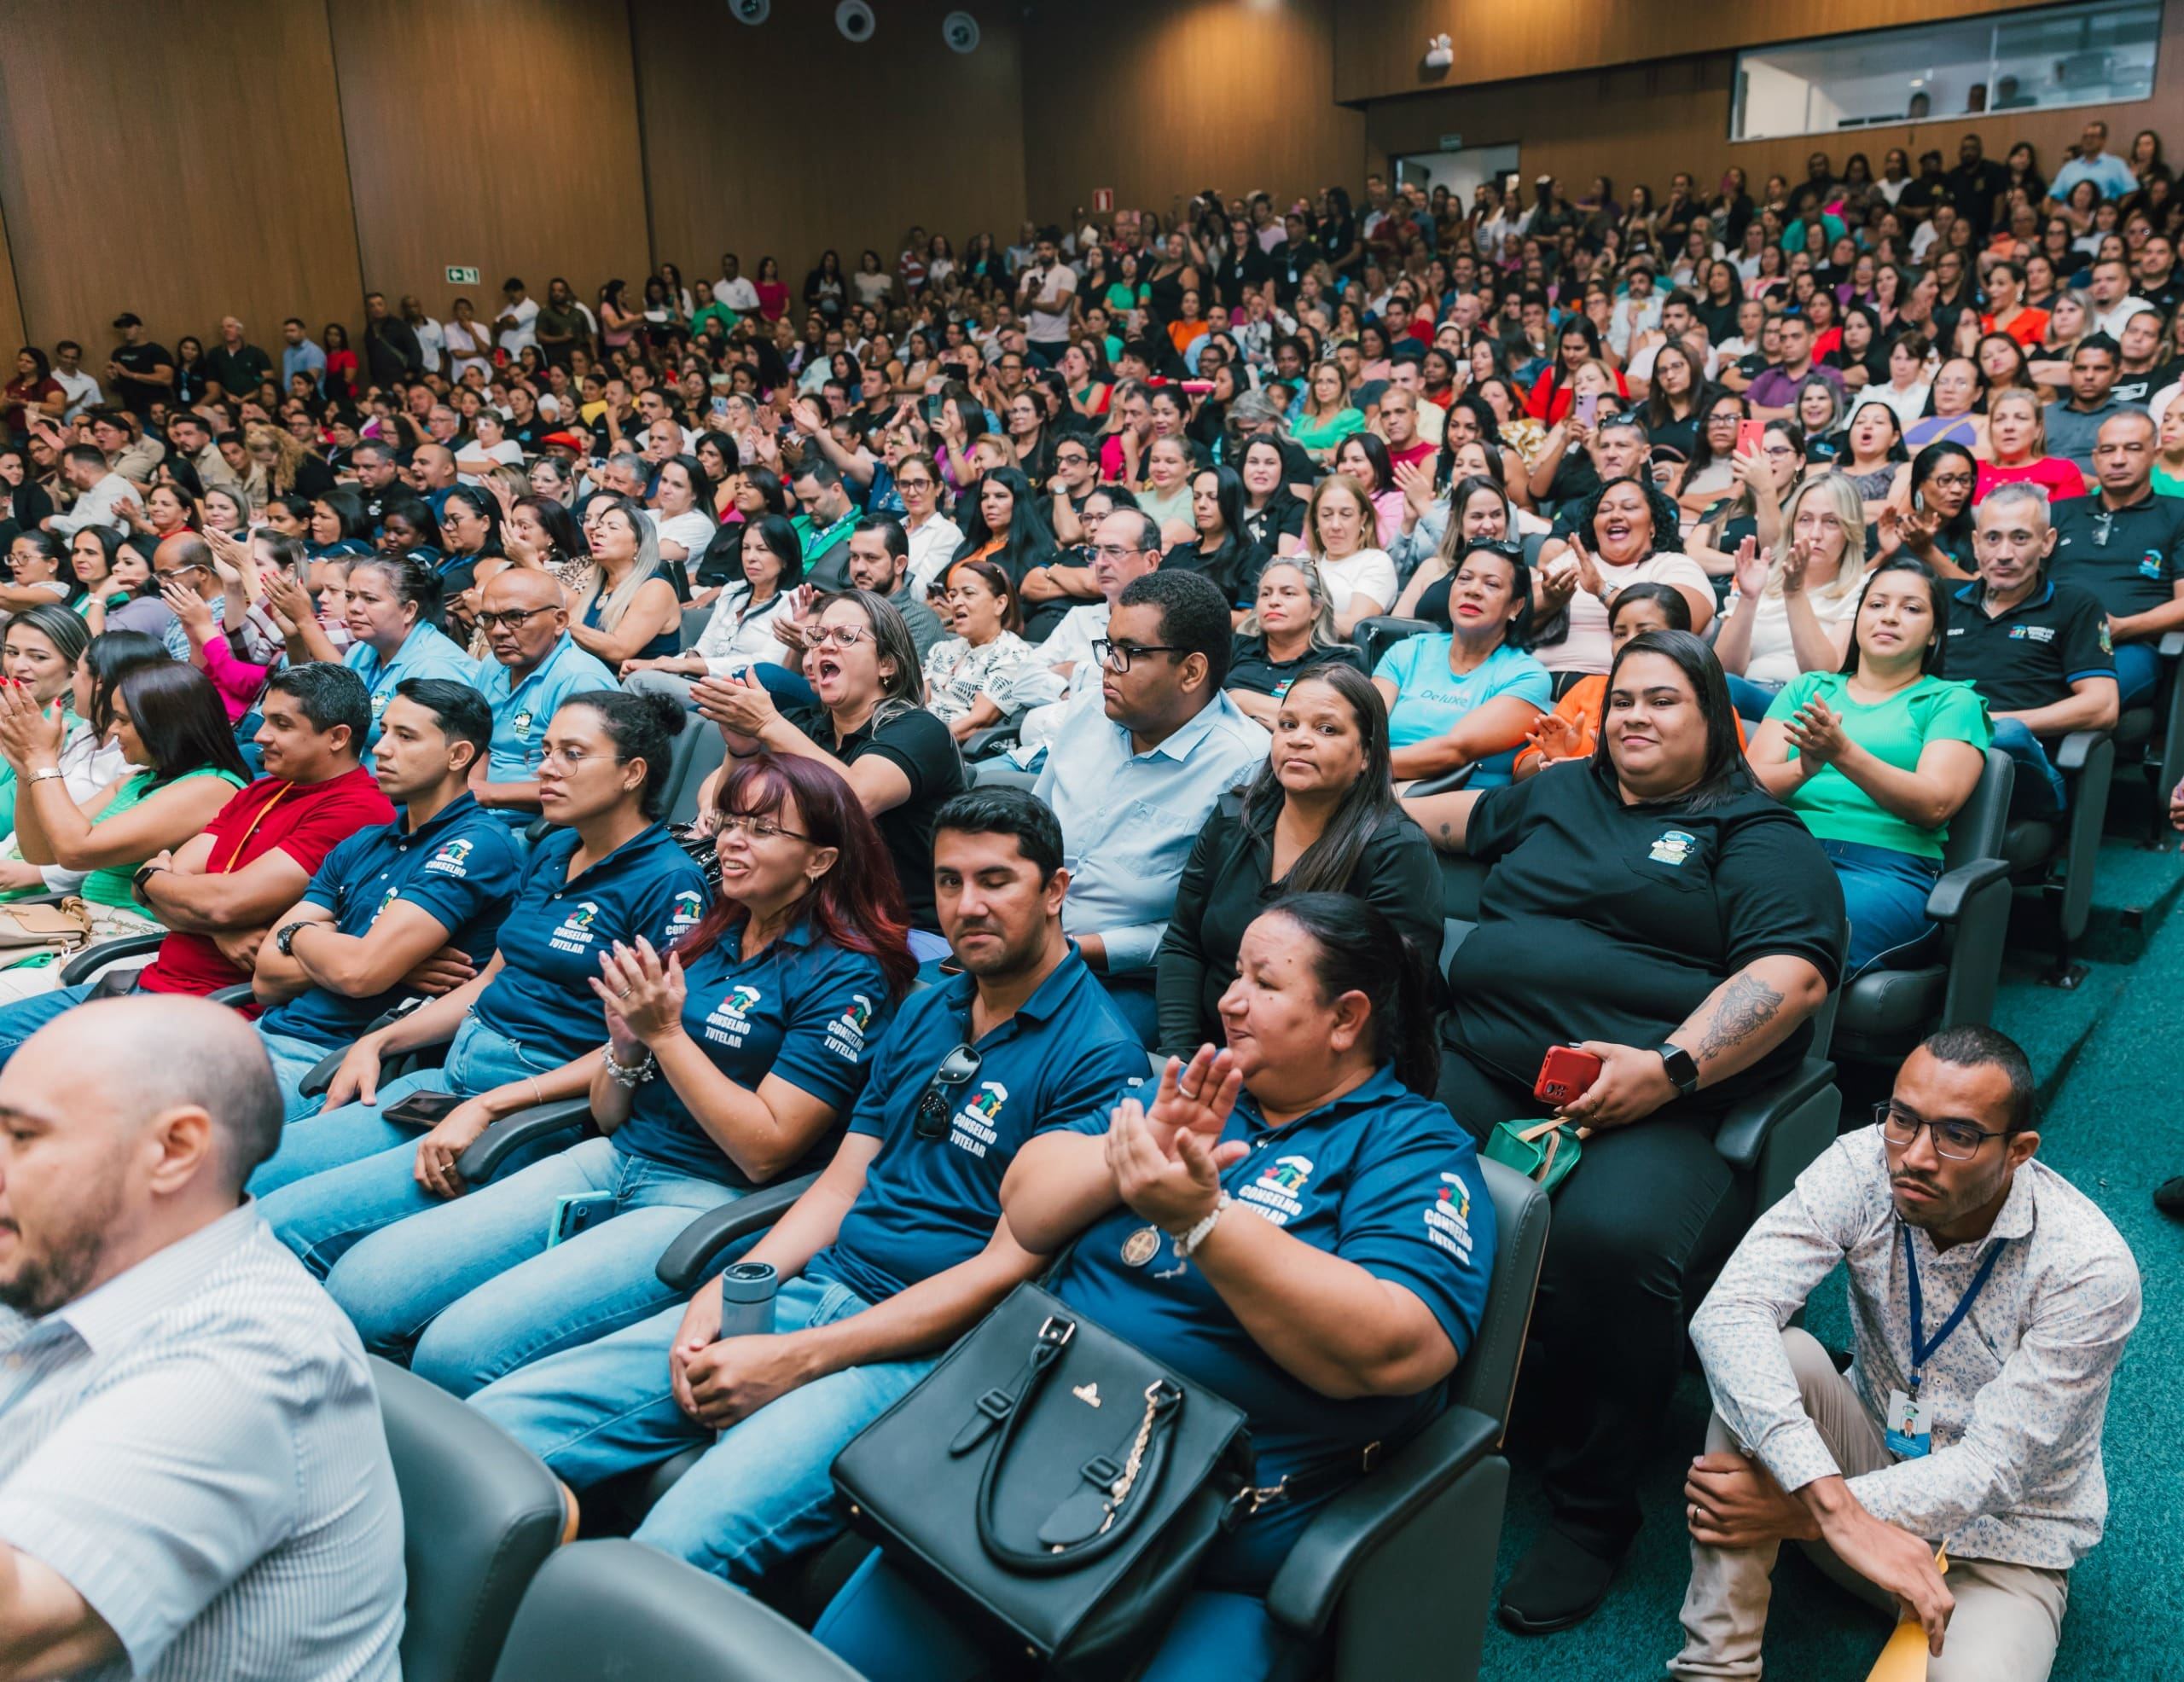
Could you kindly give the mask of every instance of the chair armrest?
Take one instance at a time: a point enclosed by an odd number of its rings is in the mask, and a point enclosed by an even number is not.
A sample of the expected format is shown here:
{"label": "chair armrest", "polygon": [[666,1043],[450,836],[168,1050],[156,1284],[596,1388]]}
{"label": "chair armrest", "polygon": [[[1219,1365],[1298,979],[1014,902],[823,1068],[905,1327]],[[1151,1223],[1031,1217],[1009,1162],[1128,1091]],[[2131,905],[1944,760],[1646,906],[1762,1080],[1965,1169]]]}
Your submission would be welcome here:
{"label": "chair armrest", "polygon": [[1266,1596],[1268,1610],[1278,1622],[1296,1633],[1315,1638],[1325,1632],[1347,1586],[1374,1551],[1443,1489],[1493,1450],[1501,1432],[1496,1421],[1473,1409],[1453,1406],[1377,1469],[1333,1498],[1305,1528],[1281,1567]]}
{"label": "chair armrest", "polygon": [[1937,880],[1926,906],[1928,918],[1938,923],[1954,923],[1962,915],[1971,900],[1989,884],[2007,879],[2010,872],[2007,861],[1995,857],[1974,860],[1948,872]]}
{"label": "chair armrest", "polygon": [[1449,771],[1414,780],[1403,792],[1403,798],[1414,798],[1456,791],[1467,786],[1477,770],[1477,761]]}
{"label": "chair armrest", "polygon": [[1715,1142],[1718,1153],[1733,1166],[1745,1170],[1757,1164],[1772,1127],[1833,1082],[1834,1065],[1824,1058],[1808,1057],[1786,1077],[1732,1104],[1718,1122]]}
{"label": "chair armrest", "polygon": [[812,1174],[794,1177],[752,1192],[703,1214],[684,1228],[664,1251],[656,1267],[656,1276],[669,1290],[688,1295],[703,1280],[715,1259],[727,1248],[772,1226],[819,1177]]}
{"label": "chair armrest", "polygon": [[2163,634],[2157,642],[2157,652],[2160,658],[2184,658],[2184,629],[2173,629]]}
{"label": "chair armrest", "polygon": [[2085,768],[2091,749],[2110,734],[2106,731],[2079,730],[2071,732],[2065,736],[2054,754],[2053,762],[2058,769],[2064,772],[2075,772]]}
{"label": "chair armrest", "polygon": [[[317,1096],[325,1092],[351,1047],[346,1045],[330,1053],[304,1076],[298,1086],[301,1096]],[[428,1000],[421,996],[382,1013],[367,1024],[364,1033],[369,1034],[386,1028],[412,1009],[421,1006]]]}
{"label": "chair armrest", "polygon": [[962,757],[967,760],[974,760],[988,757],[1016,742],[1019,735],[1020,720],[1015,720],[974,731],[962,745]]}
{"label": "chair armrest", "polygon": [[60,987],[73,986],[92,979],[100,971],[116,961],[133,957],[155,954],[166,938],[164,932],[150,932],[94,942],[63,964],[55,983]]}
{"label": "chair armrest", "polygon": [[209,1001],[239,1008],[254,1003],[254,994],[252,983],[240,983],[216,989],[206,995]]}
{"label": "chair armrest", "polygon": [[468,1184],[479,1185],[489,1181],[515,1150],[561,1132],[581,1127],[591,1116],[589,1096],[552,1101],[523,1109],[491,1123],[457,1160],[457,1171]]}

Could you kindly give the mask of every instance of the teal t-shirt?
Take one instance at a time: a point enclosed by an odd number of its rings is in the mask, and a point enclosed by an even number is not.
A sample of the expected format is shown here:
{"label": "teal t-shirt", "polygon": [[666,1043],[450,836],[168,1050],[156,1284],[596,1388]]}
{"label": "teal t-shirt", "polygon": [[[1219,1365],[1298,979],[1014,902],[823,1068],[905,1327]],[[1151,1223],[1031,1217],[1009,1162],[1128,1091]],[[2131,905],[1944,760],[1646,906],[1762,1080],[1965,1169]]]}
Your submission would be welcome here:
{"label": "teal t-shirt", "polygon": [[[1553,705],[1552,677],[1544,666],[1531,655],[1503,644],[1474,670],[1460,677],[1449,670],[1451,633],[1414,635],[1397,642],[1381,659],[1372,676],[1393,682],[1399,693],[1390,712],[1391,745],[1404,747],[1446,734],[1474,709],[1502,694],[1514,695],[1543,712]],[[1475,789],[1509,783],[1517,751],[1515,748],[1479,762],[1468,786]]]}
{"label": "teal t-shirt", "polygon": [[[1839,673],[1801,673],[1779,693],[1766,713],[1769,720],[1786,720],[1815,696],[1842,716],[1846,734],[1873,756],[1901,770],[1915,770],[1926,744],[1934,740],[1962,740],[1984,751],[1993,741],[1986,702],[1971,683],[1926,676],[1876,705],[1861,705],[1849,694],[1850,677]],[[1948,826],[1927,831],[1887,811],[1834,767],[1828,765],[1782,798],[1817,838],[1874,846],[1937,861],[1942,858]]]}

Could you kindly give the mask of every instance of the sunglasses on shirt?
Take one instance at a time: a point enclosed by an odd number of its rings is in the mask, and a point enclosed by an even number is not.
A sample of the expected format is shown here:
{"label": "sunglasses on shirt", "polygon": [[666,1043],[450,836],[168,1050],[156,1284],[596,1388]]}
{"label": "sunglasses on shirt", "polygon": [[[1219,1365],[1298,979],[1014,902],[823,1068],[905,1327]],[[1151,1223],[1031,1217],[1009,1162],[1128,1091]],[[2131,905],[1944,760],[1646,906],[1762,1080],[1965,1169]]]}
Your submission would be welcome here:
{"label": "sunglasses on shirt", "polygon": [[930,1140],[945,1138],[950,1131],[950,1118],[958,1091],[977,1078],[983,1063],[979,1053],[967,1043],[950,1050],[939,1063],[920,1098],[915,1112],[915,1131],[919,1138]]}

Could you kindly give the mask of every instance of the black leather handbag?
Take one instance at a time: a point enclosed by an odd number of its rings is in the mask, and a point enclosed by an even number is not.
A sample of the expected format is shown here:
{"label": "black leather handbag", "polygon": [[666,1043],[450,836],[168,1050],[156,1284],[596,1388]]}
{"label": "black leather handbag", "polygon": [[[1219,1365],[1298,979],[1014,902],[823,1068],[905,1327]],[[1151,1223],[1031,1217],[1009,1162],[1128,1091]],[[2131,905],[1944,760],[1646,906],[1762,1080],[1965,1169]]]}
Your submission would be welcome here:
{"label": "black leather handbag", "polygon": [[1027,1284],[1018,1287],[918,1385],[840,1451],[832,1473],[855,1526],[929,1589],[981,1615],[987,1627],[1065,1677],[1116,1678],[1158,1641],[1211,1546],[1248,1511],[1253,1459],[1242,1412]]}

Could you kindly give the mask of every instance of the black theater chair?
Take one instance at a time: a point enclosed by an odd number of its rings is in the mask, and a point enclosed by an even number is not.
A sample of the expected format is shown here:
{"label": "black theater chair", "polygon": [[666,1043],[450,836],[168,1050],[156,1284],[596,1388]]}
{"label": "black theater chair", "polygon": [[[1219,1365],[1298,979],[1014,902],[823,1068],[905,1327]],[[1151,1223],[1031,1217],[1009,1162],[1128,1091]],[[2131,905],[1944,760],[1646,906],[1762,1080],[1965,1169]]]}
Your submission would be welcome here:
{"label": "black theater chair", "polygon": [[2053,966],[2042,978],[2049,985],[2074,989],[2086,976],[2086,966],[2071,960],[2071,948],[2086,932],[2117,745],[2109,732],[2080,731],[2067,734],[2052,755],[2066,786],[2069,809],[2057,820],[2018,820],[2007,825],[2001,849],[2014,885],[2039,890],[2053,913],[2056,944]]}

